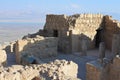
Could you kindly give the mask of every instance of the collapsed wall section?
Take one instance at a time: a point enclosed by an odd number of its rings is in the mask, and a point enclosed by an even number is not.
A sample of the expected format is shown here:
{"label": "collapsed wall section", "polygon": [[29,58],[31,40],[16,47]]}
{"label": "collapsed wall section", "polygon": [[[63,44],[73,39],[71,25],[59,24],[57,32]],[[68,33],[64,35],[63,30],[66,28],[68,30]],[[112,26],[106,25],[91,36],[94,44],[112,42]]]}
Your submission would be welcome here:
{"label": "collapsed wall section", "polygon": [[0,80],[81,80],[77,78],[78,70],[78,65],[75,63],[71,61],[61,60],[56,60],[56,61],[44,64],[38,65],[23,66],[21,65],[14,65],[10,67],[4,68],[1,67],[0,70]]}
{"label": "collapsed wall section", "polygon": [[21,63],[22,60],[30,56],[31,56],[41,59],[39,58],[44,58],[54,56],[57,54],[57,49],[58,39],[53,37],[48,37],[50,38],[46,37],[38,36],[36,38],[32,38],[20,40],[19,39],[16,43],[16,48],[15,46],[16,50],[15,52],[16,56],[16,61],[17,63]]}

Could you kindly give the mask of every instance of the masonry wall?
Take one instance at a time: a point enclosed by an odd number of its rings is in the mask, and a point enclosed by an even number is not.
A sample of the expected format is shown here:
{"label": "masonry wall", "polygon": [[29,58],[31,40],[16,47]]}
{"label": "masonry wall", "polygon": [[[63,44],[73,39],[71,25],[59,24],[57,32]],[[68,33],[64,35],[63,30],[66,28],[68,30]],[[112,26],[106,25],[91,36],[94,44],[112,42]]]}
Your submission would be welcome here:
{"label": "masonry wall", "polygon": [[57,30],[57,37],[59,38],[58,41],[58,50],[65,53],[76,52],[77,52],[81,51],[82,43],[82,41],[86,40],[87,47],[88,49],[92,49],[96,47],[98,47],[100,42],[105,42],[106,46],[106,48],[111,50],[112,46],[112,39],[114,34],[118,34],[120,31],[120,22],[117,21],[112,19],[111,16],[98,14],[77,14],[69,16],[63,15],[56,15],[50,14],[52,15],[47,15],[46,22],[44,27],[45,35],[48,36],[54,36],[54,31]]}
{"label": "masonry wall", "polygon": [[110,76],[109,74],[110,79],[108,80],[120,80],[120,57],[115,57],[114,61],[113,59],[113,64],[110,65]]}
{"label": "masonry wall", "polygon": [[86,64],[86,71],[87,69],[86,76],[86,80],[120,80],[120,57],[115,57],[112,64],[111,62],[104,64],[106,63],[102,64],[98,61],[93,61]]}
{"label": "masonry wall", "polygon": [[101,63],[97,61],[93,61],[88,63],[87,62],[86,68],[87,72],[86,70],[86,80],[109,80],[109,72],[110,68],[108,67],[111,65],[108,64],[104,65]]}
{"label": "masonry wall", "polygon": [[[84,36],[87,40],[88,45],[89,43],[88,47],[89,49],[93,48],[95,44],[95,40],[96,30],[100,28],[102,26],[103,16],[104,15],[98,14],[77,14],[75,15],[70,16],[60,15],[47,15],[46,22],[45,27],[44,25],[44,30],[47,30],[48,36],[54,36],[54,30],[57,30],[58,32],[59,41],[57,42],[59,42],[58,46],[60,50],[61,51],[66,53],[67,52],[79,52],[81,49],[82,38],[84,38]],[[68,50],[71,49],[72,51]]]}
{"label": "masonry wall", "polygon": [[[70,50],[69,52],[70,48],[70,43],[69,39],[70,41],[69,36],[69,25],[67,19],[68,21],[68,16],[64,15],[54,15],[50,14],[52,15],[47,15],[46,18],[46,22],[44,28],[44,29],[46,32],[46,36],[58,37],[58,51],[66,53],[70,53]],[[54,32],[56,29],[57,33],[57,36],[53,35],[56,33]]]}
{"label": "masonry wall", "polygon": [[119,34],[120,32],[120,24],[119,26],[120,23],[118,21],[111,19],[113,18],[109,16],[105,16],[104,29],[104,41],[106,45],[107,48],[111,50],[112,46],[112,42],[113,38],[112,40],[114,34]]}
{"label": "masonry wall", "polygon": [[81,50],[82,42],[82,40],[86,39],[87,41],[87,45],[88,49],[96,48],[95,47],[95,40],[97,31],[95,31],[99,29],[104,26],[102,26],[103,20],[103,15],[99,14],[81,14],[79,15],[78,16],[75,20],[75,23],[74,23],[72,31],[73,31],[72,34],[73,35],[72,38],[72,46],[73,52],[77,52]]}
{"label": "masonry wall", "polygon": [[19,39],[16,43],[16,54],[15,52],[16,56],[16,61],[17,63],[21,63],[22,60],[20,59],[25,56],[27,57],[28,56],[32,56],[36,57],[40,59],[40,58],[44,58],[52,56],[55,56],[57,53],[57,49],[58,39],[57,38],[49,37],[50,38],[40,36],[39,37],[26,39],[20,40]]}
{"label": "masonry wall", "polygon": [[[62,36],[62,33],[65,37],[67,35],[64,35],[66,31],[67,31],[69,27],[67,21],[67,16],[63,15],[54,15],[50,14],[52,15],[47,15],[46,18],[46,22],[44,28],[44,30],[46,30],[48,34],[46,35],[49,36],[55,36],[53,35],[54,33],[53,34],[54,30],[58,30],[61,34]],[[59,35],[58,34],[58,36],[59,36]]]}
{"label": "masonry wall", "polygon": [[5,50],[0,49],[0,66],[5,66],[7,62],[7,55]]}

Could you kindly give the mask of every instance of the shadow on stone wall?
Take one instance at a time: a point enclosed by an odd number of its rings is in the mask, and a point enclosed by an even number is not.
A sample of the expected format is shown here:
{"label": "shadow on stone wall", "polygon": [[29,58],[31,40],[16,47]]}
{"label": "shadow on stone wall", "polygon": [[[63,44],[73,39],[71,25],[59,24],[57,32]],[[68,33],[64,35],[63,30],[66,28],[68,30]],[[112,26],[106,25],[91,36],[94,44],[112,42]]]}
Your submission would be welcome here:
{"label": "shadow on stone wall", "polygon": [[81,35],[72,35],[71,40],[71,47],[72,53],[77,52],[81,52],[83,48],[84,49],[92,49],[94,44],[94,43],[89,37],[84,34],[79,34]]}

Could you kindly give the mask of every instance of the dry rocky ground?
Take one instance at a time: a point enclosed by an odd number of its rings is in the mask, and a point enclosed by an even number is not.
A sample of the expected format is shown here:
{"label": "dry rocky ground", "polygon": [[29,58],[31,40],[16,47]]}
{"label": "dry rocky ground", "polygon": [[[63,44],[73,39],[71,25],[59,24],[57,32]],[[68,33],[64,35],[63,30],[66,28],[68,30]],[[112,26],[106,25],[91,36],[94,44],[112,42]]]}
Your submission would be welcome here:
{"label": "dry rocky ground", "polygon": [[[75,63],[71,61],[61,60],[56,60],[52,62],[45,64],[47,63],[42,64],[28,65],[29,66],[25,65],[26,66],[18,65],[13,65],[9,67],[5,68],[6,67],[1,67],[0,70],[0,80],[81,80],[77,78],[78,68],[77,64],[75,64]],[[69,74],[68,72],[69,70]]]}
{"label": "dry rocky ground", "polygon": [[[86,80],[86,63],[90,61],[96,60],[98,57],[98,49],[94,50],[91,50],[86,53],[90,55],[84,56],[80,56],[81,53],[67,54],[57,53],[59,54],[55,57],[45,58],[47,59],[43,58],[45,59],[41,59],[42,64],[43,63],[47,63],[51,61],[53,61],[57,59],[59,60],[63,60],[63,59],[68,61],[72,61],[76,63],[78,66],[78,75],[77,73],[78,78],[81,78],[82,80]],[[15,55],[13,54],[6,54],[8,55],[8,59],[7,66],[12,66],[10,65],[16,64],[15,61]],[[111,53],[108,51],[106,51],[106,53]],[[107,54],[106,56],[108,56]]]}

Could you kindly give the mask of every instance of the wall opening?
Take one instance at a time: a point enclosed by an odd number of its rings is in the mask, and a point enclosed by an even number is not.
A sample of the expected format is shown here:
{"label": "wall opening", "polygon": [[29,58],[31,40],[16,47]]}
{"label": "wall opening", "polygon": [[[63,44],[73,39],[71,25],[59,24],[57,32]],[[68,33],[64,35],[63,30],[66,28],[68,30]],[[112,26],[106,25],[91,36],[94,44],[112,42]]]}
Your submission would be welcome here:
{"label": "wall opening", "polygon": [[37,61],[35,60],[33,60],[31,64],[37,64]]}
{"label": "wall opening", "polygon": [[98,29],[96,30],[97,34],[96,32],[95,43],[95,47],[98,48],[100,43],[101,41],[102,43],[102,33],[103,29]]}
{"label": "wall opening", "polygon": [[54,37],[58,37],[58,30],[53,30],[53,35]]}

